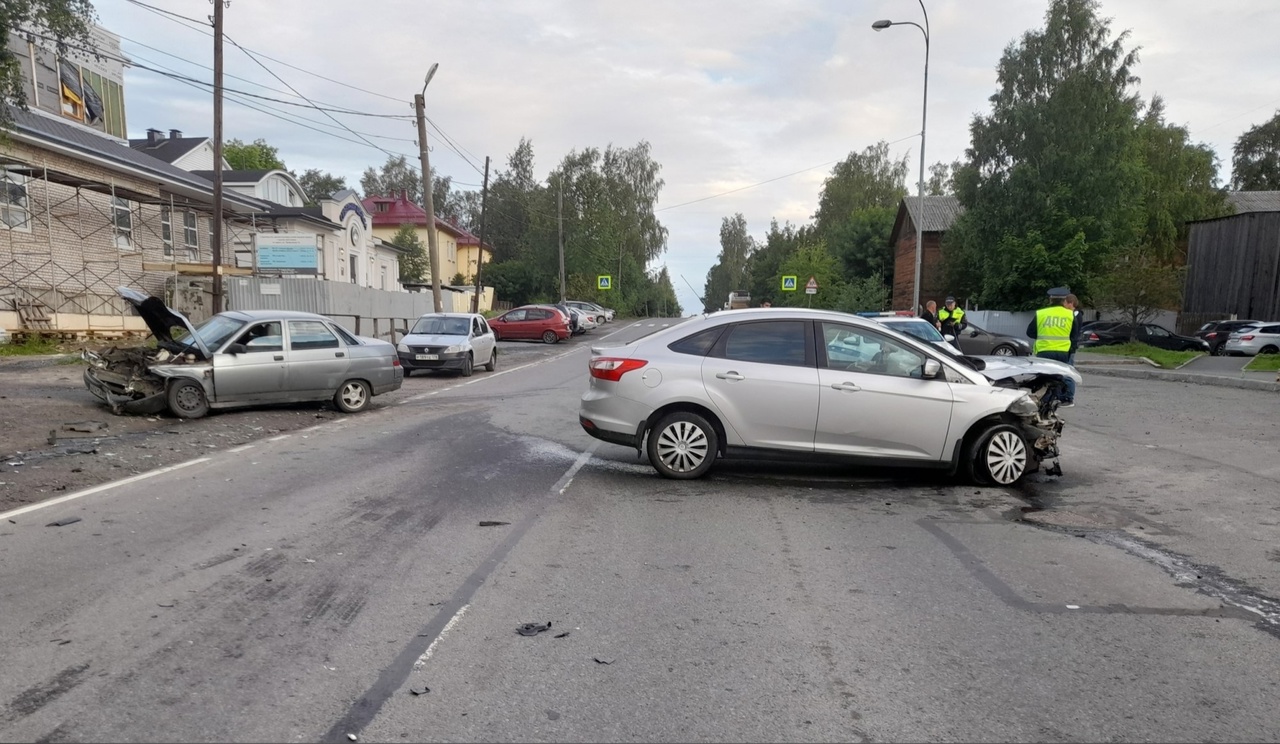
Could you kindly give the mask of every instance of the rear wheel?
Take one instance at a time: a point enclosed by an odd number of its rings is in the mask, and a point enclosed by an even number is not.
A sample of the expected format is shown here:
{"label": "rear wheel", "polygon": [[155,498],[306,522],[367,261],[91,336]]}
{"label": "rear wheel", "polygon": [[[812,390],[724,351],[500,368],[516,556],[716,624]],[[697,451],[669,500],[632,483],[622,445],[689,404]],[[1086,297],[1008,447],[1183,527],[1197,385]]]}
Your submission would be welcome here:
{"label": "rear wheel", "polygon": [[1259,354],[1274,354],[1278,353],[1279,349],[1275,346],[1270,345],[1263,348],[1259,351]]}
{"label": "rear wheel", "polygon": [[559,336],[554,330],[547,330],[543,333],[542,338],[543,342],[547,344],[556,344],[559,340]]}
{"label": "rear wheel", "polygon": [[1007,424],[997,424],[984,431],[975,441],[967,459],[967,468],[972,479],[982,485],[994,484],[1002,486],[1013,486],[1030,471],[1031,454],[1023,435],[1014,427]]}
{"label": "rear wheel", "polygon": [[469,377],[473,375],[474,368],[473,365],[473,356],[469,353],[462,359],[461,376],[465,377]]}
{"label": "rear wheel", "polygon": [[485,370],[489,372],[493,372],[496,368],[497,356],[496,347],[491,352],[489,360],[485,365]]}
{"label": "rear wheel", "polygon": [[342,384],[333,399],[336,407],[344,413],[356,413],[366,409],[372,396],[369,387],[363,380],[348,380]]}
{"label": "rear wheel", "polygon": [[674,479],[694,479],[702,477],[711,469],[718,452],[718,439],[715,429],[703,416],[689,412],[674,412],[663,417],[652,430],[647,439],[647,450],[650,462],[662,477]]}
{"label": "rear wheel", "polygon": [[992,355],[999,356],[1016,356],[1016,350],[1010,345],[1006,344],[1002,344],[992,349]]}
{"label": "rear wheel", "polygon": [[170,410],[173,414],[181,418],[197,419],[205,416],[209,410],[209,404],[203,387],[197,382],[190,380],[178,380],[169,387],[167,394],[167,403]]}

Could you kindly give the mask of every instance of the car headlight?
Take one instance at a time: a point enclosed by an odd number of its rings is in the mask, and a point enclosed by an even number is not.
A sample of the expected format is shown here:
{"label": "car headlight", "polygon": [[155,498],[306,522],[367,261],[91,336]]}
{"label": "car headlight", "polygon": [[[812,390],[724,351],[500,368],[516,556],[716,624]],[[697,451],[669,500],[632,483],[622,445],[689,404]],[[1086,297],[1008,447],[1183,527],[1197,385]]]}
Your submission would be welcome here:
{"label": "car headlight", "polygon": [[453,345],[444,349],[442,353],[449,354],[453,354],[461,352],[463,349],[463,345]]}
{"label": "car headlight", "polygon": [[407,345],[403,343],[399,343],[396,348],[398,352],[405,353],[410,353],[410,349]]}
{"label": "car headlight", "polygon": [[1029,394],[1025,394],[1008,407],[1009,412],[1019,416],[1035,416],[1039,410],[1038,406]]}

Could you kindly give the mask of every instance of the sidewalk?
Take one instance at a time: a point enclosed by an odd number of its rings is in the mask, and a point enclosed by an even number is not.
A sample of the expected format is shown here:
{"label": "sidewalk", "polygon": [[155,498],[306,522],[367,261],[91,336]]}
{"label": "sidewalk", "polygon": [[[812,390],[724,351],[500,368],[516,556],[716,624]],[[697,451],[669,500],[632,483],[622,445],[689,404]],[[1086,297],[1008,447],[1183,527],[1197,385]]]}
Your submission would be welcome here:
{"label": "sidewalk", "polygon": [[1156,379],[1168,381],[1275,392],[1280,392],[1280,374],[1273,372],[1244,371],[1243,367],[1251,360],[1243,357],[1199,357],[1177,370],[1161,369],[1139,359],[1084,352],[1080,351],[1076,357],[1076,365],[1080,373],[1136,379]]}

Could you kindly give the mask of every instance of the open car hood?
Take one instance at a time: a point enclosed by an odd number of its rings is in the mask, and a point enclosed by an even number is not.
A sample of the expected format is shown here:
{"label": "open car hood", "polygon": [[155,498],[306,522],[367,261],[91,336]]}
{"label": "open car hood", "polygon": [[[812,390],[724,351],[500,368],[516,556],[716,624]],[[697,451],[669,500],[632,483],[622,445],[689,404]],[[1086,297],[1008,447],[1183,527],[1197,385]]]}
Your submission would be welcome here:
{"label": "open car hood", "polygon": [[1071,379],[1078,384],[1082,382],[1082,378],[1074,367],[1063,362],[1042,357],[1026,356],[993,356],[985,355],[967,358],[980,360],[982,364],[979,371],[990,380],[996,381],[1043,375],[1057,375]]}
{"label": "open car hood", "polygon": [[[205,360],[211,358],[211,353],[196,333],[190,321],[183,315],[167,307],[161,300],[128,287],[117,287],[118,294],[132,305],[143,319],[160,347],[172,353],[179,354],[199,352]],[[187,334],[186,338],[194,341],[195,346],[174,340],[173,328],[185,330]]]}

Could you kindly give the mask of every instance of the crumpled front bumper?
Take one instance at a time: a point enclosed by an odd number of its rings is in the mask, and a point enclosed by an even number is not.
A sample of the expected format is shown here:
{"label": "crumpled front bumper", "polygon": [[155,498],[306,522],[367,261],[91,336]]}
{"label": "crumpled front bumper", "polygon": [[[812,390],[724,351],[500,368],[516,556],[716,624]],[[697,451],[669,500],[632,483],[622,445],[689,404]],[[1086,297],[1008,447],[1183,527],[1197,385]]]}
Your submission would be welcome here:
{"label": "crumpled front bumper", "polygon": [[139,397],[139,394],[126,392],[113,392],[111,386],[96,377],[97,370],[91,367],[85,370],[83,378],[87,388],[93,395],[107,404],[116,415],[128,414],[143,415],[157,414],[165,410],[167,404],[164,391],[147,396]]}

